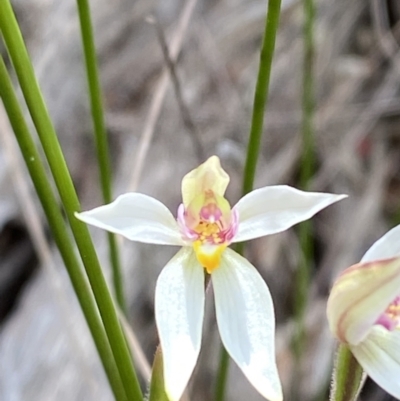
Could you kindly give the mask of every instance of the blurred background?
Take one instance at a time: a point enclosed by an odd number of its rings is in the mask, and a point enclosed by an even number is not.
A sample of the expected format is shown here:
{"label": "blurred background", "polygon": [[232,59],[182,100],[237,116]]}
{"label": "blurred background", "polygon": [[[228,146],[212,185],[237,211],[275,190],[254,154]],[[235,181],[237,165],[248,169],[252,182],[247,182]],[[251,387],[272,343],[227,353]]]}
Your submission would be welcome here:
{"label": "blurred background", "polygon": [[[316,172],[310,184],[310,190],[350,194],[348,199],[328,208],[313,219],[314,260],[306,317],[307,345],[301,365],[296,367],[292,351],[294,278],[300,262],[300,248],[296,229],[248,243],[246,256],[259,269],[270,288],[276,307],[277,329],[277,360],[286,400],[327,400],[335,341],[329,332],[325,315],[326,300],[333,281],[340,271],[358,261],[369,246],[393,225],[400,223],[400,6],[399,0],[317,0],[315,87]],[[91,3],[114,171],[114,196],[134,189],[158,198],[174,212],[181,201],[180,186],[182,176],[212,154],[217,154],[232,180],[226,195],[233,205],[239,198],[266,7],[265,0],[98,0]],[[3,109],[0,114],[0,364],[0,401],[110,401],[112,396],[74,294],[50,236],[28,176],[12,141],[8,141],[10,130]],[[73,0],[14,0],[13,4],[84,209],[92,208],[101,204],[76,5]],[[256,187],[274,184],[298,185],[301,150],[301,106],[303,43],[302,35],[303,13],[300,1],[283,1],[272,75],[263,142],[257,172]],[[126,292],[129,303],[129,321],[150,364],[158,341],[154,321],[154,291],[157,275],[177,249],[121,242]],[[220,347],[211,291],[207,298],[202,352],[188,391],[191,401],[212,400]],[[230,368],[227,401],[262,400],[232,361]],[[369,381],[360,397],[364,401],[388,401],[393,399]],[[105,233],[92,230],[105,271],[109,271]],[[171,82],[161,36],[167,41],[176,76]],[[295,368],[301,370],[301,381],[294,395],[290,390]],[[34,210],[26,206],[33,201]]]}

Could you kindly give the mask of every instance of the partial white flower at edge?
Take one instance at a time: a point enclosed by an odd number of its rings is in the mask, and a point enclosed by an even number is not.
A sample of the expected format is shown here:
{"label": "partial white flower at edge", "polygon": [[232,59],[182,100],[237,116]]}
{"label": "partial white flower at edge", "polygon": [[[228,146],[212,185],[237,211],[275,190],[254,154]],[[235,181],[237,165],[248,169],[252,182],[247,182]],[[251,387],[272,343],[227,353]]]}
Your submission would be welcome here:
{"label": "partial white flower at edge", "polygon": [[171,401],[179,400],[191,376],[200,351],[205,295],[204,286],[205,270],[210,274],[215,296],[217,322],[222,341],[227,351],[259,393],[270,401],[282,401],[282,391],[275,360],[275,347],[274,342],[275,320],[272,300],[268,288],[258,272],[247,260],[229,248],[230,244],[281,232],[300,222],[308,219],[322,209],[346,197],[346,195],[305,192],[284,185],[264,187],[245,195],[232,209],[224,196],[230,178],[221,167],[218,157],[212,156],[204,163],[187,174],[182,181],[182,195],[183,201],[178,210],[176,219],[162,203],[152,197],[137,193],[128,193],[120,196],[112,203],[76,215],[84,222],[123,236],[131,240],[145,243],[182,246],[181,250],[168,262],[158,277],[155,298],[155,308],[156,322],[163,354],[165,387]]}
{"label": "partial white flower at edge", "polygon": [[348,345],[354,356],[367,374],[381,387],[395,398],[400,399],[400,225],[391,230],[371,246],[360,262],[343,271],[336,281],[329,296],[327,307],[327,314],[330,327],[335,336],[343,343]]}

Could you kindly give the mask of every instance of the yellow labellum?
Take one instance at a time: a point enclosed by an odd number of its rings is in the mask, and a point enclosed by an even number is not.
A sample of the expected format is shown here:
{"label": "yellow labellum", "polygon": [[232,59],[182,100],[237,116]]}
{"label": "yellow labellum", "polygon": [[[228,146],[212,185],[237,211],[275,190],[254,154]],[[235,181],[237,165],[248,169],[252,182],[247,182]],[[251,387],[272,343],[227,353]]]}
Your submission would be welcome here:
{"label": "yellow labellum", "polygon": [[216,245],[204,243],[199,240],[193,243],[193,247],[197,258],[200,264],[206,269],[207,273],[211,274],[215,269],[219,267],[223,251],[226,249],[227,245],[225,244],[220,245]]}

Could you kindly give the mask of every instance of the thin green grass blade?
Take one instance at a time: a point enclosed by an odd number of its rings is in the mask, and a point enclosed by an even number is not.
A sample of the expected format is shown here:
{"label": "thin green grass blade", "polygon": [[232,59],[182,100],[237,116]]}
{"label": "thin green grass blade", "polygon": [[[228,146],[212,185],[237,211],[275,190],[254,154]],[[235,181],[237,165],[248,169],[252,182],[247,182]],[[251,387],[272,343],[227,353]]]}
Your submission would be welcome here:
{"label": "thin green grass blade", "polygon": [[[97,62],[90,8],[89,4],[87,0],[77,0],[78,11],[80,23],[83,48],[89,92],[94,133],[100,176],[101,188],[104,202],[109,204],[112,200],[112,179],[110,158],[107,134],[104,119],[104,115],[102,97]],[[114,290],[117,301],[122,310],[126,312],[126,303],[124,294],[123,283],[119,254],[116,239],[113,234],[109,233],[107,235],[109,246],[109,255],[112,268]]]}
{"label": "thin green grass blade", "polygon": [[91,286],[93,291],[114,357],[129,400],[135,401],[143,399],[136,374],[112,298],[96,254],[87,226],[75,218],[75,212],[80,211],[80,204],[56,134],[39,88],[29,56],[9,0],[1,0],[0,5],[0,28],[9,54],[17,75],[27,105],[41,142],[59,193]]}
{"label": "thin green grass blade", "polygon": [[[314,173],[315,163],[314,116],[315,107],[314,90],[314,31],[315,9],[314,0],[303,0],[304,19],[303,36],[304,45],[303,66],[302,95],[302,153],[300,169],[300,186],[303,190],[307,190],[311,179]],[[293,340],[293,346],[294,356],[296,360],[292,386],[292,393],[295,394],[298,390],[298,386],[301,379],[301,362],[305,341],[305,330],[304,323],[308,294],[310,283],[311,269],[314,262],[314,250],[312,234],[313,227],[312,222],[309,220],[300,224],[298,234],[302,255],[296,275],[295,280],[294,314],[296,323],[296,327]]]}
{"label": "thin green grass blade", "polygon": [[253,190],[255,174],[263,131],[264,115],[268,102],[268,95],[271,72],[272,63],[275,47],[276,36],[279,23],[281,0],[268,0],[268,9],[265,21],[265,27],[260,56],[260,61],[254,99],[251,125],[245,166],[242,190],[242,194],[244,195]]}
{"label": "thin green grass blade", "polygon": [[0,95],[25,161],[46,216],[51,230],[65,265],[71,281],[94,341],[112,390],[117,401],[127,401],[124,388],[101,320],[98,311],[93,295],[76,255],[56,198],[53,193],[51,186],[47,178],[46,173],[35,144],[31,136],[23,115],[2,57],[0,57]]}
{"label": "thin green grass blade", "polygon": [[221,346],[220,353],[220,357],[218,371],[216,379],[215,400],[224,400],[226,392],[227,382],[229,367],[229,355],[226,350],[223,346]]}

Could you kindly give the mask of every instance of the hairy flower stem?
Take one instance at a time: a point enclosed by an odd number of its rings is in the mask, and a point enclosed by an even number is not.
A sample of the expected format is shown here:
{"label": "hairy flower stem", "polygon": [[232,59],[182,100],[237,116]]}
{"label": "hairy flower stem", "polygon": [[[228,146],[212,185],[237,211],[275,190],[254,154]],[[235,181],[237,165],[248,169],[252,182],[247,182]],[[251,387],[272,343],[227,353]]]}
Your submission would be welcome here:
{"label": "hairy flower stem", "polygon": [[0,96],[2,100],[26,164],[49,224],[50,228],[63,260],[94,341],[116,400],[121,401],[127,400],[122,382],[101,321],[93,295],[75,252],[56,198],[54,194],[34,142],[31,136],[2,57],[0,57]]}
{"label": "hairy flower stem", "polygon": [[[91,107],[92,118],[94,130],[102,193],[104,202],[109,204],[112,200],[111,167],[109,152],[107,134],[104,119],[103,105],[98,70],[91,16],[88,0],[77,0],[78,12],[80,21],[81,33],[87,75]],[[126,312],[126,305],[123,286],[123,280],[117,243],[114,234],[108,233],[109,251],[110,262],[112,267],[114,291],[118,303],[121,309]]]}
{"label": "hairy flower stem", "polygon": [[75,217],[75,213],[80,210],[80,204],[54,128],[45,104],[23,39],[16,19],[9,0],[1,0],[0,5],[0,28],[9,54],[14,67],[27,105],[40,140],[70,225],[90,283],[118,369],[128,398],[132,401],[141,400],[142,395],[131,357],[122,329],[120,325],[115,307],[92,242],[88,228]]}
{"label": "hairy flower stem", "polygon": [[332,387],[330,397],[330,401],[356,401],[364,383],[366,376],[361,367],[351,352],[348,346],[341,344],[337,352],[334,371],[333,370],[332,383]]}
{"label": "hairy flower stem", "polygon": [[[279,21],[281,5],[281,0],[269,0],[261,49],[259,66],[254,99],[252,117],[246,160],[243,179],[242,194],[244,195],[250,192],[253,188],[256,169],[263,130],[264,115],[268,100],[268,95],[272,64]],[[217,376],[215,395],[215,401],[223,401],[225,397],[225,392],[227,380],[229,364],[229,358],[225,349],[220,352],[220,358]],[[236,249],[242,256],[244,248],[243,244],[238,244]]]}

